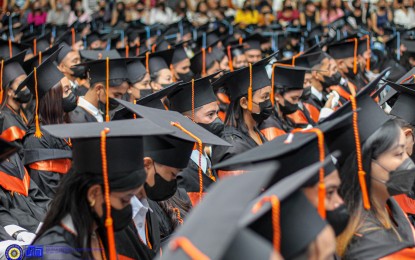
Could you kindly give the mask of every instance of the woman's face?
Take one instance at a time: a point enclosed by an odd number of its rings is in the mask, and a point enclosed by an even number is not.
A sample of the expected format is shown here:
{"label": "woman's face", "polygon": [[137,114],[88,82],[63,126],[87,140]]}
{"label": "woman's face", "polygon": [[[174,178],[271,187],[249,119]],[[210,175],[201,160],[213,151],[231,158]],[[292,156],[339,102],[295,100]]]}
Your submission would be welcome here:
{"label": "woman's face", "polygon": [[220,66],[218,62],[216,60],[213,65],[214,66],[210,66],[212,67],[206,70],[207,75],[205,76],[208,76],[220,71]]}
{"label": "woman's face", "polygon": [[69,80],[65,77],[63,77],[60,82],[61,82],[63,94],[63,98],[65,98],[69,96],[72,92],[71,87]]}
{"label": "woman's face", "polygon": [[245,55],[243,54],[238,56],[237,56],[233,58],[233,65],[235,69],[237,69],[248,66],[248,63]]}
{"label": "woman's face", "polygon": [[371,183],[372,191],[379,193],[389,198],[389,195],[386,186],[383,182],[387,182],[389,179],[389,173],[395,170],[408,158],[408,154],[406,152],[406,138],[403,130],[400,129],[398,141],[387,151],[381,154],[377,159],[373,159],[371,165],[371,176],[376,180],[372,180]]}
{"label": "woman's face", "polygon": [[260,110],[259,103],[263,102],[269,99],[270,99],[271,86],[267,86],[263,88],[258,90],[253,93],[252,101],[253,101],[252,109],[252,113],[260,113]]}
{"label": "woman's face", "polygon": [[219,65],[221,71],[222,70],[229,70],[229,60],[227,56],[225,55],[221,61]]}
{"label": "woman's face", "polygon": [[136,99],[140,99],[141,98],[141,94],[140,91],[146,89],[151,89],[150,82],[150,77],[148,73],[147,72],[143,79],[139,82],[134,83],[129,89],[128,92],[131,95]]}
{"label": "woman's face", "polygon": [[168,85],[173,83],[173,79],[172,74],[170,70],[166,68],[167,69],[163,69],[158,72],[159,74],[158,78],[154,81],[151,82],[151,88],[155,91],[161,90],[163,87],[163,85]]}

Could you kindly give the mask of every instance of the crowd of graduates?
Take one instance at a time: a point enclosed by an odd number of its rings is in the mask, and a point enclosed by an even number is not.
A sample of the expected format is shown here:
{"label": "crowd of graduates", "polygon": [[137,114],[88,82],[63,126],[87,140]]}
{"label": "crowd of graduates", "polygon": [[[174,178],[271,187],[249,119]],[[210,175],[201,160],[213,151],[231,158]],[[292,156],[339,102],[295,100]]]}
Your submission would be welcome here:
{"label": "crowd of graduates", "polygon": [[[297,22],[262,24],[237,22],[240,10],[222,19],[210,19],[200,24],[186,16],[164,23],[146,23],[141,20],[126,20],[120,23],[98,17],[65,25],[27,23],[9,13],[1,33],[0,54],[0,257],[35,257],[25,249],[42,249],[38,259],[376,259],[415,259],[415,165],[413,159],[415,116],[415,31],[409,26],[399,26],[391,20],[380,29],[369,22],[356,25],[355,10],[343,10],[344,2],[338,7],[343,14],[327,23],[303,23],[302,14]],[[390,4],[395,8],[411,8],[406,0]],[[315,2],[299,1],[306,9]],[[322,1],[322,13],[329,2]]]}

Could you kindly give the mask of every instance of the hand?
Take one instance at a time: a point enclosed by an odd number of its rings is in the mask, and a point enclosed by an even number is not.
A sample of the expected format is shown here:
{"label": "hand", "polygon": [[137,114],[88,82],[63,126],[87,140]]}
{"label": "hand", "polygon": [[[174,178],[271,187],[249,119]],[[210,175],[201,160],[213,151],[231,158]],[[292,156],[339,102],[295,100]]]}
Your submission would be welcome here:
{"label": "hand", "polygon": [[332,93],[330,93],[327,98],[329,99],[327,100],[324,107],[326,108],[330,108],[331,110],[332,106],[334,97],[334,94]]}

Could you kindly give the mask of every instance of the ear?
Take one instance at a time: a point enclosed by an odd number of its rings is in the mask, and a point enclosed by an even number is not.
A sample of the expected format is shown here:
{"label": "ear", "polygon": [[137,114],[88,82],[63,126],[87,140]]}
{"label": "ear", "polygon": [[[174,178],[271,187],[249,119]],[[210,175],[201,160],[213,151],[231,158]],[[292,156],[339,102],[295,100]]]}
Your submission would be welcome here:
{"label": "ear", "polygon": [[246,97],[241,97],[243,98],[240,98],[239,102],[241,107],[245,110],[249,109],[248,108],[248,102]]}
{"label": "ear", "polygon": [[64,72],[63,67],[63,63],[60,63],[57,67],[59,71],[63,73]]}
{"label": "ear", "polygon": [[7,90],[7,96],[12,97],[15,95],[15,91],[14,93],[13,89],[9,88]]}
{"label": "ear", "polygon": [[88,203],[90,204],[94,204],[95,202],[99,200],[100,197],[102,197],[102,189],[101,185],[97,184],[93,185],[88,189],[87,194]]}
{"label": "ear", "polygon": [[143,162],[144,160],[144,168],[147,170],[151,168],[154,163],[153,159],[149,157],[144,157]]}

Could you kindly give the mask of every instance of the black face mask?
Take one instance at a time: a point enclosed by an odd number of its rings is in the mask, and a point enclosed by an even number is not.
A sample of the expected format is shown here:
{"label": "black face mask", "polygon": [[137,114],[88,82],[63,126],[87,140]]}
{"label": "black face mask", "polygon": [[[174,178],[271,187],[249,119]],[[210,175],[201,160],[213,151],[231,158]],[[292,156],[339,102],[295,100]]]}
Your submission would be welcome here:
{"label": "black face mask", "polygon": [[220,119],[221,118],[216,118],[214,121],[208,124],[198,123],[198,125],[199,125],[210,132],[218,136],[221,136],[221,134],[223,131],[225,125],[223,123]]}
{"label": "black face mask", "polygon": [[260,108],[260,113],[251,113],[251,114],[253,118],[257,123],[257,124],[261,124],[264,121],[271,115],[273,110],[273,106],[270,99],[268,99],[258,104]]}
{"label": "black face mask", "polygon": [[77,97],[72,93],[71,92],[68,96],[62,99],[62,105],[64,112],[68,113],[69,112],[73,111],[77,106]]}
{"label": "black face mask", "polygon": [[328,223],[331,225],[335,232],[336,237],[337,236],[343,232],[346,227],[347,227],[350,215],[345,205],[343,203],[342,205],[335,209],[331,211],[326,211],[326,215]]}
{"label": "black face mask", "polygon": [[29,102],[32,96],[32,95],[29,89],[27,88],[23,90],[20,90],[16,95],[16,97],[14,97],[14,100],[22,104],[27,103]]}
{"label": "black face mask", "polygon": [[408,194],[412,189],[414,184],[415,178],[415,165],[411,158],[407,158],[396,170],[392,171],[387,170],[386,168],[380,164],[375,160],[373,161],[385,170],[389,172],[389,181],[380,180],[376,178],[372,177],[375,180],[384,184],[387,188],[389,195],[392,196],[403,194]]}
{"label": "black face mask", "polygon": [[[115,110],[119,105],[119,103],[112,98],[109,98],[109,110],[112,111],[110,110]],[[107,111],[106,110],[106,104],[100,101],[99,102],[99,109],[103,112]]]}
{"label": "black face mask", "polygon": [[285,115],[293,114],[294,113],[299,109],[298,104],[293,104],[288,101],[285,98],[284,101],[285,106],[279,105],[279,107],[281,112]]}
{"label": "black face mask", "polygon": [[360,68],[358,65],[357,69],[357,73],[355,74],[353,70],[353,68],[348,68],[347,72],[344,73],[346,77],[352,79],[356,78],[357,74],[359,74],[360,70]]}
{"label": "black face mask", "polygon": [[72,76],[76,77],[77,78],[85,79],[87,78],[86,73],[86,67],[84,66],[74,66],[70,68],[72,72]]}
{"label": "black face mask", "polygon": [[143,89],[141,90],[140,91],[140,99],[145,97],[148,96],[153,93],[152,89]]}
{"label": "black face mask", "polygon": [[[127,227],[132,220],[132,206],[130,203],[129,205],[121,209],[116,209],[111,206],[111,216],[113,220],[113,228],[115,232],[120,231]],[[93,216],[99,228],[104,229],[105,229],[106,211],[106,203],[104,202],[102,206],[103,211],[103,215],[104,216],[100,217],[94,212],[93,211]]]}
{"label": "black face mask", "polygon": [[145,190],[148,198],[149,198],[154,201],[163,201],[168,199],[172,197],[175,193],[177,189],[177,183],[176,179],[170,180],[172,181],[167,181],[160,176],[155,169],[155,176],[154,174],[155,182],[153,187],[149,186],[146,182],[144,185]]}
{"label": "black face mask", "polygon": [[321,83],[324,89],[326,89],[332,86],[335,86],[340,84],[341,78],[341,74],[338,72],[336,72],[333,76],[329,77],[325,76],[323,76],[323,81]]}
{"label": "black face mask", "polygon": [[305,87],[303,90],[303,92],[300,98],[302,101],[306,101],[310,99],[308,98],[310,98],[312,93],[311,91],[311,87]]}
{"label": "black face mask", "polygon": [[191,81],[194,77],[194,73],[191,71],[187,72],[189,73],[177,73],[179,78],[179,80],[184,81],[182,82],[187,82]]}

